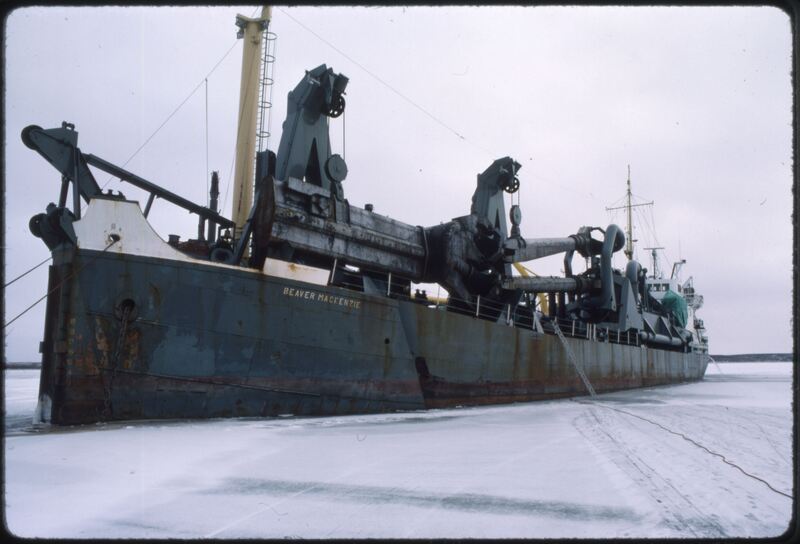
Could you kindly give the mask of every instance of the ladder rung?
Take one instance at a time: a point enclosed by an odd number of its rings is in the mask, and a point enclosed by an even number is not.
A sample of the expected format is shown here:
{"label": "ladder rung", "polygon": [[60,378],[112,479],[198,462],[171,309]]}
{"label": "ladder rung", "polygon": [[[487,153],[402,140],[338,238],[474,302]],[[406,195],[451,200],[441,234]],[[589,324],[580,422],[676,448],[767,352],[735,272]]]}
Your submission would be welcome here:
{"label": "ladder rung", "polygon": [[582,369],[578,364],[576,359],[561,330],[556,320],[552,321],[553,327],[561,342],[569,359],[589,393],[591,397],[595,397],[596,393]]}

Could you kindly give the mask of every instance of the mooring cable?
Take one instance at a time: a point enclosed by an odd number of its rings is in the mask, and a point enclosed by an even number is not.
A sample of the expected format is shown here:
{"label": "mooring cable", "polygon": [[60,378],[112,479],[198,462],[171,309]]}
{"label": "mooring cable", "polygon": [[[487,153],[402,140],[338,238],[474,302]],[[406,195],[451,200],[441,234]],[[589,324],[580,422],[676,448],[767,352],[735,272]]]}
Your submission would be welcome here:
{"label": "mooring cable", "polygon": [[596,401],[576,400],[579,404],[586,404],[595,405],[634,417],[656,426],[663,430],[680,437],[708,453],[721,459],[727,464],[737,469],[746,476],[765,484],[771,491],[793,500],[794,497],[775,488],[767,481],[746,471],[740,466],[729,460],[723,455],[712,450],[681,433],[673,430],[657,422],[625,410],[605,405]]}
{"label": "mooring cable", "polygon": [[[205,83],[207,86],[207,80],[217,69],[228,56],[239,42],[238,37],[224,54],[204,77],[184,99],[150,135],[122,165],[123,168],[139,153],[172,118]],[[114,176],[110,176],[105,182],[101,189],[105,188]],[[256,8],[251,17],[254,17],[259,8]]]}
{"label": "mooring cable", "polygon": [[120,237],[116,235],[112,235],[112,240],[98,255],[87,261],[80,267],[66,277],[54,287],[15,317],[1,326],[0,329],[4,329],[25,314],[52,293],[58,289],[68,280],[75,276],[87,266],[92,263],[113,245],[119,241]]}
{"label": "mooring cable", "polygon": [[457,138],[476,148],[490,156],[496,157],[501,156],[469,139],[454,128],[446,123],[391,85],[329,41],[323,37],[282,8],[276,8],[301,27],[348,60],[376,81],[388,89],[436,123],[451,133]]}
{"label": "mooring cable", "polygon": [[31,272],[38,268],[52,259],[52,255],[46,259],[20,275],[15,278],[4,285],[3,284],[3,289],[4,289],[15,282]]}

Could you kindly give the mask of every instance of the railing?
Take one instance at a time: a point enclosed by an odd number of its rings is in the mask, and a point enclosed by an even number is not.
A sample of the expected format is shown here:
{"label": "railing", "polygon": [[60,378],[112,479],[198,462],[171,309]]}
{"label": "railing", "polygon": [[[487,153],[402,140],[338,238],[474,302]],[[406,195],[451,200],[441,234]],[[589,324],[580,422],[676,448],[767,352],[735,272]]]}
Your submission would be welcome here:
{"label": "railing", "polygon": [[545,317],[540,318],[544,332],[551,334],[556,334],[553,323],[557,323],[564,336],[602,342],[634,346],[640,346],[640,341],[638,333],[634,330],[621,331],[604,327],[599,327],[595,324],[589,323],[567,318],[553,317]]}
{"label": "railing", "polygon": [[369,271],[353,271],[338,266],[330,276],[330,285],[365,293],[364,284],[365,278],[373,283],[374,288],[370,290],[390,298],[422,304],[433,310],[447,311],[530,330],[541,333],[556,335],[555,322],[565,337],[632,346],[640,346],[639,334],[634,330],[620,331],[569,318],[545,316],[528,305],[502,304],[484,297],[477,296],[475,301],[466,301],[450,294],[446,300],[410,294],[411,281],[393,274],[377,273]]}

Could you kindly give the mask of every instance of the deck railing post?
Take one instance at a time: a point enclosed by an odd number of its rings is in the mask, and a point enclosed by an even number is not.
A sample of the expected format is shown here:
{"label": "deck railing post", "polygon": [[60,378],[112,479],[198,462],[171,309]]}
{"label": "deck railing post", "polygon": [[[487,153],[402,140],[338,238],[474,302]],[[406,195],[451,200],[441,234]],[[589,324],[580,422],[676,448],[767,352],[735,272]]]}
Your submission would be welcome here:
{"label": "deck railing post", "polygon": [[338,258],[335,258],[328,278],[327,285],[331,285],[333,281],[335,273],[338,263]]}

